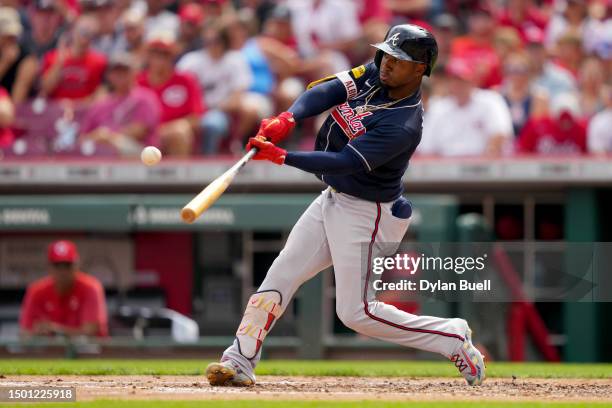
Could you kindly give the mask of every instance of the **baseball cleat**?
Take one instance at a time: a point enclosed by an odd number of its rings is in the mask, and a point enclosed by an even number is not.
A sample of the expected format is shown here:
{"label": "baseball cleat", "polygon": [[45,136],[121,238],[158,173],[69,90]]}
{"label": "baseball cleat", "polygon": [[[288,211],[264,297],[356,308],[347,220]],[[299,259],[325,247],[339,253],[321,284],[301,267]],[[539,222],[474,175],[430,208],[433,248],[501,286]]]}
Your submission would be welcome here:
{"label": "baseball cleat", "polygon": [[469,327],[463,343],[453,354],[450,359],[458,369],[461,374],[466,380],[468,384],[472,386],[481,385],[485,378],[485,370],[484,357],[476,347],[472,344],[471,335],[472,333]]}
{"label": "baseball cleat", "polygon": [[206,375],[211,386],[224,386],[245,387],[254,385],[254,380],[242,372],[239,367],[236,366],[229,361],[223,362],[214,362],[208,365],[206,369]]}

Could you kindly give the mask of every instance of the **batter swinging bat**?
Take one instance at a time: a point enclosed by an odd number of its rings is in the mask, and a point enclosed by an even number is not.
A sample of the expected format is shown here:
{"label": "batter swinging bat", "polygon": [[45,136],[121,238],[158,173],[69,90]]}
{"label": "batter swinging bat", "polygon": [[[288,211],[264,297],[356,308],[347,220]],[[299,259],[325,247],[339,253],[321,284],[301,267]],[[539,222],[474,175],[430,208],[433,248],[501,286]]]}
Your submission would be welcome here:
{"label": "batter swinging bat", "polygon": [[257,148],[252,148],[249,152],[244,155],[238,162],[220,176],[213,181],[189,202],[181,211],[181,217],[184,222],[189,223],[193,222],[219,198],[231,183],[240,170],[257,152]]}

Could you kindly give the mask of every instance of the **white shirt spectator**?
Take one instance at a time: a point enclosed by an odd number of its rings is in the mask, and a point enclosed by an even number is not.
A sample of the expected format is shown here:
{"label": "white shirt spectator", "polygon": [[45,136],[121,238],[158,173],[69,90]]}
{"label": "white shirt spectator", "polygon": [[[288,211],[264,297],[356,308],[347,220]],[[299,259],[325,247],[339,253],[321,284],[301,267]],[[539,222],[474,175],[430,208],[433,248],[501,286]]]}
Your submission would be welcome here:
{"label": "white shirt spectator", "polygon": [[184,71],[192,73],[197,79],[203,92],[204,102],[208,108],[216,108],[224,102],[233,92],[245,92],[250,88],[252,81],[252,74],[248,63],[241,52],[237,51],[229,51],[219,60],[213,60],[206,50],[198,50],[186,54],[177,62],[177,71]]}
{"label": "white shirt spectator", "polygon": [[167,10],[163,10],[154,16],[147,15],[147,11],[148,7],[146,1],[141,0],[137,0],[132,2],[130,9],[132,13],[144,16],[145,21],[144,38],[148,38],[155,32],[163,31],[166,32],[171,32],[173,35],[178,36],[180,21],[178,15]]}
{"label": "white shirt spectator", "polygon": [[596,114],[591,120],[588,127],[587,142],[588,151],[592,153],[612,153],[612,107],[611,107]]}
{"label": "white shirt spectator", "polygon": [[321,0],[321,4],[314,8],[315,0],[291,0],[287,4],[291,12],[293,29],[298,43],[299,52],[306,57],[311,57],[315,55],[320,44],[330,43],[338,41],[356,39],[360,34],[360,29],[357,8],[353,1],[347,0]]}
{"label": "white shirt spectator", "polygon": [[473,89],[469,103],[459,107],[454,97],[450,96],[437,98],[431,100],[424,119],[424,127],[421,143],[416,152],[423,154],[432,154],[446,156],[476,156],[483,155],[486,151],[487,145],[491,137],[499,135],[510,138],[513,133],[511,115],[505,102],[499,94],[491,90]]}

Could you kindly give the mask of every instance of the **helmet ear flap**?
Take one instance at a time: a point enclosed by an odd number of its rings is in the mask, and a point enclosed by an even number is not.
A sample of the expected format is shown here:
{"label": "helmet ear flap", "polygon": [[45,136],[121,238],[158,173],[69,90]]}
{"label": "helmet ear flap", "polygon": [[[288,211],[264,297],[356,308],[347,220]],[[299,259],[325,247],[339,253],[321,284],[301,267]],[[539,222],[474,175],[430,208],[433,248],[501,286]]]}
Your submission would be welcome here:
{"label": "helmet ear flap", "polygon": [[383,56],[383,52],[382,50],[378,50],[375,55],[374,61],[376,66],[376,67],[380,69],[381,64]]}

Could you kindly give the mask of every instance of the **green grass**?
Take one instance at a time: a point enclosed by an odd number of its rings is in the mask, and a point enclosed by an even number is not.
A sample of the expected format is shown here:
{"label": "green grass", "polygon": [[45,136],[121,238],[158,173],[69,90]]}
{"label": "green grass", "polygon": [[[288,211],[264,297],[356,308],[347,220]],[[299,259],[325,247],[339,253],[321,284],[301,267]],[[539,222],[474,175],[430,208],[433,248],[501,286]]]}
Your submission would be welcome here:
{"label": "green grass", "polygon": [[516,402],[480,401],[476,402],[420,402],[406,401],[402,402],[374,401],[293,401],[244,400],[188,401],[138,401],[96,400],[98,401],[70,403],[13,404],[0,406],[19,408],[27,407],[56,408],[80,407],[85,408],[174,408],[202,407],[213,406],[217,408],[248,408],[252,407],[263,408],[312,408],[316,407],[331,408],[472,408],[476,407],[481,408],[530,408],[534,407],[555,408],[610,407],[610,403],[584,403],[532,402],[534,401]]}
{"label": "green grass", "polygon": [[[71,360],[33,360],[9,359],[0,361],[0,374],[9,375],[201,375],[209,360],[105,360],[93,359]],[[457,377],[457,372],[453,365],[446,362],[398,361],[299,361],[271,360],[261,362],[256,371],[257,375],[276,375],[283,376],[292,375],[315,376],[375,376],[404,377]],[[501,363],[489,363],[487,367],[487,376],[491,378],[498,377],[539,378],[612,378],[612,364],[585,364]]]}

